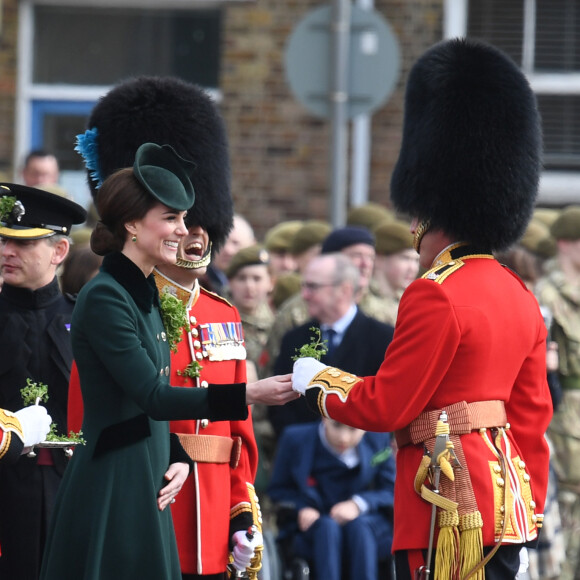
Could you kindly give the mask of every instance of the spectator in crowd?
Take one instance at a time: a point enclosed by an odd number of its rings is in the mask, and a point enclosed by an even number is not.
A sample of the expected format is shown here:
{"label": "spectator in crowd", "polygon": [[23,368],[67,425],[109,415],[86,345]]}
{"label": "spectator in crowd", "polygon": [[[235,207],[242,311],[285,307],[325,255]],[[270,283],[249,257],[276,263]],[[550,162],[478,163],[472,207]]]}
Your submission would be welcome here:
{"label": "spectator in crowd", "polygon": [[[319,329],[328,349],[321,359],[325,364],[349,369],[353,373],[363,376],[375,374],[383,361],[385,351],[393,336],[393,327],[379,321],[365,314],[357,304],[359,289],[360,272],[348,257],[341,253],[329,253],[313,258],[304,271],[302,283],[302,295],[307,305],[310,319],[305,323],[289,331],[284,335],[274,369],[275,373],[291,372],[295,356],[302,345],[311,343]],[[269,417],[278,438],[287,426],[294,423],[314,421],[318,418],[308,407],[304,399],[300,398],[287,404],[284,408],[269,408]]]}
{"label": "spectator in crowd", "polygon": [[274,318],[274,315],[269,305],[269,295],[272,290],[272,280],[269,270],[269,254],[261,244],[255,244],[239,251],[232,259],[226,271],[230,289],[229,293],[232,302],[237,308],[241,316],[247,360],[252,366],[252,373],[257,381],[257,373],[256,368]]}
{"label": "spectator in crowd", "polygon": [[207,267],[207,271],[201,281],[202,285],[207,289],[222,296],[227,296],[228,286],[226,271],[233,256],[240,250],[256,243],[255,235],[251,224],[241,214],[234,214],[233,219],[233,225],[224,243],[220,248],[219,251],[215,251],[211,262]]}
{"label": "spectator in crowd", "polygon": [[324,418],[311,424],[288,427],[280,441],[269,490],[272,500],[284,506],[285,511],[292,510],[280,524],[279,540],[283,547],[288,543],[290,552],[306,559],[313,564],[313,578],[328,580],[340,580],[345,577],[360,580],[379,580],[379,560],[389,560],[392,540],[395,469],[390,444],[390,436],[386,433],[370,433],[341,424],[331,419]]}
{"label": "spectator in crowd", "polygon": [[270,256],[270,262],[271,274],[275,280],[280,274],[297,271],[297,264],[291,250],[292,242],[296,233],[301,229],[303,222],[298,220],[290,220],[278,224],[269,229],[264,236],[264,245]]}
{"label": "spectator in crowd", "polygon": [[442,41],[423,54],[411,69],[407,83],[401,152],[391,179],[391,197],[397,211],[412,217],[411,230],[425,275],[409,285],[400,302],[395,334],[379,370],[374,376],[353,375],[304,356],[294,364],[293,387],[304,395],[312,410],[329,418],[366,430],[394,430],[398,446],[393,550],[398,580],[425,575],[445,580],[456,577],[495,580],[514,579],[519,572],[521,547],[537,541],[543,517],[549,470],[549,453],[545,435],[553,410],[546,378],[546,327],[534,296],[516,276],[495,260],[492,253],[511,246],[522,236],[532,214],[541,172],[541,122],[534,94],[521,70],[506,54],[485,43],[465,38]]}
{"label": "spectator in crowd", "polygon": [[[46,407],[60,435],[66,434],[68,381],[73,357],[69,330],[74,303],[60,293],[56,275],[57,269],[69,253],[71,225],[84,222],[86,213],[82,207],[60,196],[22,185],[2,184],[0,201],[1,213],[0,234],[4,283],[0,298],[0,408],[15,412],[23,406],[20,390],[26,386],[28,379],[47,385],[49,396]],[[68,460],[62,450],[40,448],[35,457],[21,456],[16,463],[0,466],[0,578],[17,578],[36,580],[39,574],[43,548],[56,494]]]}
{"label": "spectator in crowd", "polygon": [[[227,271],[229,282],[231,300],[240,312],[244,335],[244,340],[247,356],[248,380],[257,380],[257,364],[267,338],[274,316],[270,308],[268,297],[272,287],[272,281],[269,270],[269,254],[262,244],[256,244],[239,251],[232,259]],[[258,467],[255,485],[261,499],[263,519],[271,524],[271,513],[270,506],[263,496],[275,447],[275,441],[271,425],[268,418],[267,405],[254,404],[252,408],[252,419],[259,452]]]}
{"label": "spectator in crowd", "polygon": [[22,176],[24,184],[32,187],[46,185],[55,185],[59,183],[60,173],[59,162],[55,155],[43,150],[32,150],[26,157],[22,169]]}
{"label": "spectator in crowd", "polygon": [[70,299],[75,300],[82,287],[97,274],[102,263],[102,257],[95,254],[90,247],[82,247],[70,252],[65,260],[64,260],[59,280],[62,293]]}
{"label": "spectator in crowd", "polygon": [[301,276],[297,271],[279,275],[274,285],[271,297],[271,304],[275,314],[280,310],[285,302],[296,295],[300,295],[301,283]]}
{"label": "spectator in crowd", "polygon": [[419,257],[413,246],[413,237],[410,232],[409,224],[398,220],[391,219],[381,222],[374,230],[376,241],[376,252],[374,273],[373,278],[379,295],[383,298],[383,302],[389,323],[394,326],[401,297],[404,291],[417,276],[419,272]]}
{"label": "spectator in crowd", "polygon": [[580,474],[578,458],[580,435],[580,239],[580,206],[571,206],[564,209],[551,226],[550,232],[557,245],[556,263],[547,275],[538,280],[535,289],[540,305],[548,308],[552,316],[551,337],[558,344],[559,362],[558,374],[563,391],[563,399],[555,413],[548,431],[554,450],[553,459],[558,480],[558,498],[564,533],[566,556],[561,576],[563,580],[575,579],[580,569],[580,538],[577,533],[580,517]]}

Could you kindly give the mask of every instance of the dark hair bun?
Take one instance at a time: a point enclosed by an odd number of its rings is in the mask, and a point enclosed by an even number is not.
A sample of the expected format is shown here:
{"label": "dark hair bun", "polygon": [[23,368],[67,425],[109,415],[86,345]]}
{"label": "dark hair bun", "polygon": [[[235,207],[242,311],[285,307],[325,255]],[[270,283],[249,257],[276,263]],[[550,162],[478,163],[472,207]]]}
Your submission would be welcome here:
{"label": "dark hair bun", "polygon": [[117,249],[115,237],[105,224],[100,221],[98,221],[91,235],[90,244],[91,249],[98,255],[103,256]]}

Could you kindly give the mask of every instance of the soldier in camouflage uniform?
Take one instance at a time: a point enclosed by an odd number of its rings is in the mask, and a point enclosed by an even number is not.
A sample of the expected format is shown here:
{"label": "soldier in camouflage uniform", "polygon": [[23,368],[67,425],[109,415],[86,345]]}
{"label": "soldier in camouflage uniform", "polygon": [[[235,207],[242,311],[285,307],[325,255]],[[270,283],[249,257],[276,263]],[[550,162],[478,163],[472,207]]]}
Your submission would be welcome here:
{"label": "soldier in camouflage uniform", "polygon": [[289,272],[295,271],[297,267],[293,256],[290,250],[291,243],[295,234],[302,226],[304,222],[297,220],[291,220],[277,224],[267,231],[264,237],[264,245],[270,256],[270,270],[274,279],[281,274]]}
{"label": "soldier in camouflage uniform", "polygon": [[376,238],[376,254],[373,282],[378,293],[383,299],[384,314],[385,322],[395,326],[400,299],[404,291],[417,276],[419,271],[419,256],[413,247],[413,237],[410,232],[410,224],[397,220],[389,219],[380,223],[373,231]]}
{"label": "soldier in camouflage uniform", "polygon": [[552,420],[548,432],[556,453],[553,459],[558,479],[558,497],[566,547],[566,559],[561,576],[562,580],[580,579],[580,536],[577,532],[580,527],[580,283],[580,207],[570,207],[565,209],[552,225],[550,229],[552,236],[558,241],[557,265],[536,284],[536,294],[541,305],[549,308],[553,317],[552,338],[557,342],[560,356],[559,378],[563,389],[563,400]]}
{"label": "soldier in camouflage uniform", "polygon": [[234,255],[226,272],[229,284],[229,297],[240,313],[244,335],[244,341],[248,360],[256,366],[266,342],[270,328],[274,320],[274,315],[268,303],[268,295],[272,289],[272,281],[269,271],[269,254],[263,245],[255,244],[241,250]]}
{"label": "soldier in camouflage uniform", "polygon": [[[255,244],[241,250],[234,255],[226,271],[229,288],[229,297],[240,313],[244,336],[244,344],[247,354],[247,368],[248,380],[257,380],[257,363],[265,344],[274,319],[274,315],[268,303],[268,295],[272,288],[272,281],[269,270],[270,258],[268,251],[260,244]],[[264,494],[268,481],[275,449],[275,435],[267,414],[267,405],[255,404],[251,407],[254,433],[258,447],[258,468],[254,484],[261,500],[262,517],[267,525],[272,525],[272,514],[270,502]]]}

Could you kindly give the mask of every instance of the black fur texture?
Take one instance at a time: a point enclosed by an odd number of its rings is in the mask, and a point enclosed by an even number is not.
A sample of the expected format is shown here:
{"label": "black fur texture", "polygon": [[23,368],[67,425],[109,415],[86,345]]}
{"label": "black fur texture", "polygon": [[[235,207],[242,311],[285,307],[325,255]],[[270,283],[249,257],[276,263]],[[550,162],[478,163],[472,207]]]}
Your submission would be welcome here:
{"label": "black fur texture", "polygon": [[[102,97],[93,110],[89,119],[88,128],[98,128],[99,169],[103,180],[119,168],[133,166],[135,153],[140,145],[146,142],[171,145],[182,157],[194,161],[197,167],[192,178],[195,194],[195,202],[186,219],[186,225],[200,225],[206,229],[215,249],[222,246],[232,226],[233,216],[233,204],[230,188],[230,168],[227,138],[224,124],[215,104],[208,94],[201,88],[173,77],[136,77],[123,82]],[[89,176],[88,180],[93,198],[99,193]]]}
{"label": "black fur texture", "polygon": [[467,241],[490,251],[508,248],[521,237],[531,216],[537,194],[541,168],[542,146],[541,123],[535,97],[524,75],[512,60],[496,48],[478,41],[455,39],[437,44],[420,57],[411,70],[406,91],[402,147],[391,181],[391,199],[398,210],[417,218],[430,220],[431,227],[442,230],[459,241]]}

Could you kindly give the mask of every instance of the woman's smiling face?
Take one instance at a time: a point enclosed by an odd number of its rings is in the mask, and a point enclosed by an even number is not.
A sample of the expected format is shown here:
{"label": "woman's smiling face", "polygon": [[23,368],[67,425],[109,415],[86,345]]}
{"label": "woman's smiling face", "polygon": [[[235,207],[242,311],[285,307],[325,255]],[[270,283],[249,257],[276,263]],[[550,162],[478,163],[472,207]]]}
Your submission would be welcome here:
{"label": "woman's smiling face", "polygon": [[[125,248],[147,276],[156,264],[172,264],[176,263],[179,241],[188,233],[184,223],[185,211],[178,211],[170,208],[158,202],[147,213],[142,219],[126,224],[129,232],[128,240],[125,244]],[[136,240],[132,241],[133,236]]]}

